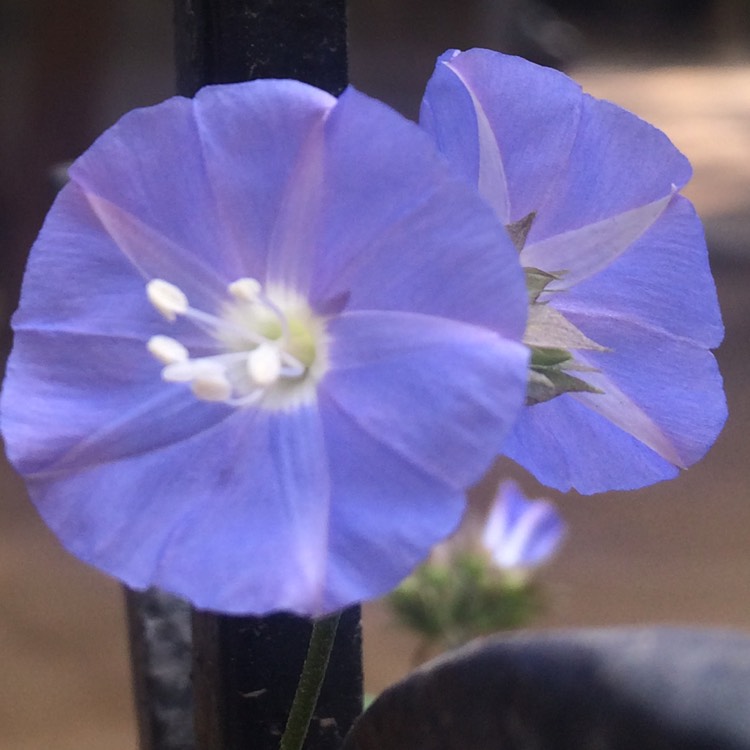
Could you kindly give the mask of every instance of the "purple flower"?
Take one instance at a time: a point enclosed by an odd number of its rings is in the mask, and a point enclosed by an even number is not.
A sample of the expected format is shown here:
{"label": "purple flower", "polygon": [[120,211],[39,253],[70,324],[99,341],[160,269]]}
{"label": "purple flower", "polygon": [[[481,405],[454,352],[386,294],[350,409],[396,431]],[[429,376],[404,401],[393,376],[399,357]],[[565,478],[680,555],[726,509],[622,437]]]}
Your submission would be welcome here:
{"label": "purple flower", "polygon": [[[350,89],[339,99],[292,80],[204,88],[193,100],[173,98],[155,107],[130,113],[102,136],[70,169],[71,181],[59,195],[32,251],[14,325],[16,336],[2,399],[3,430],[9,454],[46,521],[73,553],[139,589],[153,584],[185,597],[200,607],[243,614],[283,610],[316,615],[383,593],[395,585],[461,519],[465,489],[486,470],[523,402],[528,355],[521,338],[527,316],[523,275],[501,225],[471,189],[452,176],[425,133],[390,110]],[[503,306],[486,304],[502,295]]]}
{"label": "purple flower", "polygon": [[546,562],[556,551],[566,533],[566,526],[553,504],[546,500],[528,500],[515,482],[509,480],[502,483],[488,515],[481,539],[482,545],[490,554],[493,561],[499,568],[509,570],[534,568]]}
{"label": "purple flower", "polygon": [[452,50],[440,58],[423,100],[421,121],[461,176],[476,186],[508,229],[526,272],[530,301],[529,324],[523,340],[532,348],[528,404],[503,451],[550,486],[584,492],[634,488],[672,477],[702,457],[724,424],[726,409],[721,377],[710,349],[721,342],[723,330],[700,221],[690,203],[677,193],[692,174],[687,160],[661,132],[616,105],[587,96],[569,77],[517,58],[479,49],[461,53]]}

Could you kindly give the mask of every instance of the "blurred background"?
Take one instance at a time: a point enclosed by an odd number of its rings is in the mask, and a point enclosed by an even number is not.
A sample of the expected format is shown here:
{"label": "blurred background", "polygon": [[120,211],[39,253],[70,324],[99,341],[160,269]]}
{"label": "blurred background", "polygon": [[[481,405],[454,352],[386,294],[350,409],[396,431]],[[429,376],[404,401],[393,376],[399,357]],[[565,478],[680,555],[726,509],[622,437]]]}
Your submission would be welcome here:
{"label": "blurred background", "polygon": [[[675,481],[637,492],[584,497],[546,492],[520,470],[503,463],[477,489],[472,500],[481,507],[502,476],[514,475],[530,494],[556,498],[571,528],[566,546],[542,574],[548,605],[539,627],[661,622],[750,627],[750,395],[746,370],[750,355],[750,0],[437,0],[350,0],[350,66],[352,83],[414,117],[435,57],[447,48],[481,46],[518,54],[566,70],[594,95],[620,103],[662,128],[693,163],[696,175],[686,192],[703,216],[728,336],[718,355],[726,383],[731,418],[708,458]],[[173,92],[171,1],[165,0],[0,0],[0,363],[10,347],[8,320],[15,306],[25,257],[53,197],[50,174],[55,164],[75,157],[126,110],[163,100]],[[0,462],[0,747],[21,750],[52,747],[61,750],[131,750],[135,743],[122,598],[120,586],[65,554],[37,517],[12,469]],[[392,623],[381,604],[365,607],[366,676],[368,691],[377,692],[408,670],[415,641]]]}

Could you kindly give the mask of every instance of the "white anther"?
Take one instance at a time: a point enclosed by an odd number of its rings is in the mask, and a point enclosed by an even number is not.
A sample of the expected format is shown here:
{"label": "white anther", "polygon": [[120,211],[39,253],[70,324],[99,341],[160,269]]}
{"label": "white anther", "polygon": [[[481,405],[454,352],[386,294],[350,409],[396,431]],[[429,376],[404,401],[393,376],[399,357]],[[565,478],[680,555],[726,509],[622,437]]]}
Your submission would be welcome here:
{"label": "white anther", "polygon": [[243,277],[229,284],[228,289],[229,293],[238,300],[246,302],[255,302],[262,290],[262,286],[258,280],[248,277]]}
{"label": "white anther", "polygon": [[189,306],[187,298],[183,291],[173,284],[161,279],[153,279],[147,283],[146,288],[148,298],[151,303],[167,320],[174,321],[178,314],[183,314],[187,311]]}
{"label": "white anther", "polygon": [[150,338],[147,344],[148,351],[159,361],[166,365],[187,361],[189,357],[188,351],[180,342],[173,338],[162,335],[157,335]]}
{"label": "white anther", "polygon": [[164,381],[173,383],[190,382],[195,376],[195,363],[189,360],[182,362],[172,363],[163,368],[161,372],[161,376]]}
{"label": "white anther", "polygon": [[199,359],[179,362],[167,365],[162,371],[162,380],[175,383],[190,383],[193,393],[199,398],[210,401],[225,401],[230,399],[232,394],[232,386],[226,375],[226,369],[221,363],[211,359]]}
{"label": "white anther", "polygon": [[247,371],[251,379],[259,386],[264,387],[272,384],[277,381],[281,373],[282,367],[281,355],[277,346],[270,343],[263,343],[250,352],[247,359]]}
{"label": "white anther", "polygon": [[188,360],[172,363],[163,368],[161,374],[163,381],[176,383],[185,382],[190,382],[199,378],[219,376],[225,377],[225,368],[221,363],[208,359],[198,359],[196,360]]}
{"label": "white anther", "polygon": [[231,398],[232,390],[230,382],[224,374],[220,372],[207,373],[201,374],[192,381],[191,386],[193,392],[198,398],[209,401],[226,401]]}

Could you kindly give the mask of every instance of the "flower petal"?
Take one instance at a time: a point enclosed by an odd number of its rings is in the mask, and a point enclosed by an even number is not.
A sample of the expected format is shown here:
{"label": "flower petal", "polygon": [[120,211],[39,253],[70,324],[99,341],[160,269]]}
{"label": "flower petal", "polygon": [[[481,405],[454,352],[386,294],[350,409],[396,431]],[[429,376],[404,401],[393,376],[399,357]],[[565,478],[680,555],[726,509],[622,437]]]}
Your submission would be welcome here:
{"label": "flower petal", "polygon": [[[485,117],[494,133],[507,186],[510,224],[536,212],[529,236],[530,243],[597,222],[658,200],[687,183],[691,173],[689,163],[663,133],[622,108],[582,93],[579,86],[563,74],[515,57],[477,48],[457,55],[453,50],[440,57],[423,102],[421,121],[459,173],[481,189],[480,180],[482,157],[494,164],[482,122]],[[485,195],[495,205],[506,200]],[[626,170],[622,165],[638,165]]]}
{"label": "flower petal", "polygon": [[691,203],[681,196],[676,195],[658,221],[613,264],[590,279],[554,297],[551,303],[565,314],[579,312],[602,317],[629,320],[688,339],[707,348],[718,346],[723,337],[723,328],[714,282],[711,274],[702,226]]}
{"label": "flower petal", "polygon": [[[516,222],[545,205],[552,186],[550,177],[566,167],[578,124],[582,97],[580,87],[566,76],[554,70],[536,65],[520,58],[480,49],[460,53],[451,50],[439,58],[433,75],[428,84],[423,101],[420,122],[434,137],[441,151],[470,183],[479,187],[481,193],[496,209],[504,224]],[[496,154],[489,136],[488,127],[494,135]],[[508,196],[503,196],[504,185]]]}
{"label": "flower petal", "polygon": [[[235,261],[236,275],[267,279],[265,263],[269,252],[278,253],[271,280],[278,276],[278,263],[289,271],[287,253],[295,253],[301,265],[314,243],[314,224],[310,223],[319,191],[319,169],[314,160],[320,156],[319,126],[336,103],[336,99],[323,91],[297,81],[258,80],[238,85],[205,87],[195,97],[195,119],[207,177],[211,186],[224,239]],[[313,204],[305,208],[308,198]]]}
{"label": "flower petal", "polygon": [[167,280],[176,285],[185,293],[192,304],[215,307],[225,292],[226,279],[217,274],[214,268],[199,257],[185,253],[183,249],[163,235],[113,203],[92,193],[85,193],[85,197],[105,231],[146,282],[154,278]]}
{"label": "flower petal", "polygon": [[541,483],[562,491],[574,489],[583,494],[591,494],[613,489],[633,489],[674,477],[678,474],[678,469],[635,438],[573,399],[569,393],[546,402],[537,404],[523,411],[504,447],[504,454],[531,472]]}
{"label": "flower petal", "polygon": [[311,131],[307,137],[280,203],[274,228],[269,244],[267,277],[270,283],[276,283],[295,290],[306,297],[310,296],[312,264],[307,260],[311,254],[307,249],[315,246],[320,230],[321,201],[324,185],[324,144],[323,118],[311,125]]}
{"label": "flower petal", "polygon": [[[229,264],[220,223],[214,220],[215,202],[206,174],[200,139],[193,117],[193,104],[191,100],[175,97],[153,107],[130,112],[101,136],[69,169],[70,181],[89,196],[108,229],[119,226],[130,219],[147,228],[152,238],[159,237],[180,253],[177,257],[168,256],[175,266],[181,261],[211,271],[211,266],[203,261],[209,252],[214,254],[218,268]],[[119,231],[114,240],[125,243],[122,249],[132,259],[138,259],[138,266],[148,277],[159,276],[159,271],[150,264],[159,260],[159,254],[149,241],[141,250],[137,238],[129,236],[128,231]],[[167,280],[182,285],[189,279],[182,276]],[[106,222],[109,213],[113,214],[108,227]]]}
{"label": "flower petal", "polygon": [[595,275],[611,264],[621,255],[658,220],[666,209],[673,197],[671,193],[656,201],[594,223],[556,235],[535,243],[527,243],[521,252],[521,262],[524,267],[538,268],[543,271],[560,275],[548,284],[541,296],[541,300],[549,299],[549,293],[569,289],[582,281]]}
{"label": "flower petal", "polygon": [[[720,431],[726,418],[726,403],[716,361],[711,352],[691,341],[659,333],[628,321],[578,314],[570,316],[572,322],[610,348],[609,352],[587,352],[581,359],[597,368],[653,419],[674,444],[683,466],[690,466],[703,456]],[[575,398],[587,404],[595,400],[595,394],[576,394]],[[597,385],[597,373],[591,373],[586,379]],[[606,385],[603,381],[600,385],[606,392]]]}
{"label": "flower petal", "polygon": [[[210,255],[229,281],[244,276],[265,277],[265,260],[284,197],[312,125],[322,119],[336,100],[320,90],[295,81],[255,81],[234,86],[204,87],[193,100],[176,97],[154,107],[129,113],[104,135],[70,168],[71,179],[93,198],[109,230],[129,217],[180,250],[178,257],[171,251],[166,257],[189,266],[200,265],[208,272],[197,278],[211,277],[211,266],[200,260]],[[181,286],[193,275],[187,267],[183,277],[173,279],[150,265],[161,256],[139,252],[139,241],[128,231],[121,231],[118,240],[129,243],[126,252],[149,277],[162,276]]]}
{"label": "flower petal", "polygon": [[660,200],[686,184],[692,174],[690,164],[662,132],[630,113],[608,102],[584,94],[576,138],[564,169],[549,172],[546,178],[550,186],[549,197],[544,206],[540,206],[528,237],[528,244],[533,244],[552,236],[590,225]]}
{"label": "flower petal", "polygon": [[[477,185],[480,193],[491,206],[502,223],[507,224],[511,222],[508,189],[504,166],[496,138],[481,102],[468,83],[462,76],[459,67],[451,64],[452,55],[460,56],[459,51],[443,54],[438,64],[446,67],[439,67],[428,84],[427,93],[431,85],[436,88],[443,86],[461,101],[468,95],[476,124],[476,132],[473,138],[462,139],[455,130],[450,134],[433,135],[440,145],[445,144],[447,148],[470,148],[475,145],[476,154],[473,149],[469,152],[475,157],[464,161],[476,164],[476,179],[471,182]],[[456,124],[448,117],[441,121],[441,117],[433,115],[427,97],[423,103],[423,126],[430,131],[429,125],[438,120],[443,127],[450,128]],[[437,92],[436,97],[438,104],[445,102],[446,92]],[[453,75],[445,75],[447,70]]]}
{"label": "flower petal", "polygon": [[699,460],[714,441],[726,420],[726,407],[721,378],[713,355],[701,346],[627,321],[571,314],[572,322],[588,335],[609,348],[607,352],[587,352],[576,357],[599,369],[601,374],[585,372],[585,379],[602,390],[605,394],[583,393],[567,394],[525,409],[505,447],[506,454],[530,470],[544,483],[563,490],[573,487],[584,493],[615,489],[631,489],[676,476],[676,466],[687,467]]}
{"label": "flower petal", "polygon": [[153,584],[191,600],[197,607],[239,614],[260,613],[281,609],[308,615],[321,615],[327,556],[329,492],[326,457],[318,415],[313,409],[287,413],[255,412],[249,421],[246,413],[238,414],[210,431],[144,456],[102,465],[49,482],[31,479],[30,492],[46,521],[73,553],[139,589]]}
{"label": "flower petal", "polygon": [[[96,334],[146,341],[162,319],[147,301],[144,279],[102,226],[84,192],[76,184],[69,184],[59,194],[32,249],[26,269],[19,308],[12,319],[15,331],[36,329],[71,333]],[[187,292],[206,296],[212,288],[201,281],[188,282]],[[175,331],[190,338],[189,328],[177,324]]]}
{"label": "flower petal", "polygon": [[482,537],[482,544],[491,554],[494,561],[499,567],[507,569],[518,568],[529,568],[539,565],[552,555],[559,545],[565,533],[565,524],[553,504],[545,500],[528,500],[515,482],[509,480],[502,483],[489,513]]}
{"label": "flower petal", "polygon": [[62,471],[81,470],[92,465],[139,455],[166,445],[177,443],[216,424],[232,412],[226,406],[196,401],[188,389],[164,383],[159,376],[161,365],[148,355],[143,341],[112,338],[103,332],[98,335],[65,334],[58,331],[18,330],[15,337],[13,355],[9,360],[0,403],[2,416],[2,430],[7,439],[8,457],[23,474],[46,474],[49,478]]}
{"label": "flower petal", "polygon": [[344,314],[330,324],[332,368],[321,385],[330,398],[367,434],[424,472],[457,489],[477,481],[499,450],[523,400],[526,387],[527,349],[516,342],[504,340],[493,333],[477,327],[416,314],[385,312],[352,312]]}
{"label": "flower petal", "polygon": [[449,535],[457,527],[465,508],[465,494],[424,471],[361,428],[358,423],[324,392],[321,396],[321,412],[328,444],[340,447],[330,464],[332,490],[330,539],[331,561],[325,609],[337,609],[353,601],[380,596],[393,588],[427,556],[432,545]]}
{"label": "flower petal", "polygon": [[[526,291],[516,252],[499,222],[468,185],[455,179],[424,131],[382,105],[348,88],[326,122],[327,165],[322,244],[317,250],[313,305],[324,310],[331,300],[344,299],[348,309],[377,309],[406,310],[452,318],[492,328],[511,338],[520,338],[525,323]],[[487,305],[487,298],[502,296],[503,305]]]}

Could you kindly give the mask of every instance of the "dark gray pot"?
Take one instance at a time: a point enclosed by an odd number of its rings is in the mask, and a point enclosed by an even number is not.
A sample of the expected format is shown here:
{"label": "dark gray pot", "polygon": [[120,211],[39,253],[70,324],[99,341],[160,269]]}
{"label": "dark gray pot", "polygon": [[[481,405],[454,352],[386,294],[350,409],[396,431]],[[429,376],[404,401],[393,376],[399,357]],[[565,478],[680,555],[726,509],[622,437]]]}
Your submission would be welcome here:
{"label": "dark gray pot", "polygon": [[529,633],[484,639],[431,662],[382,694],[359,720],[345,742],[343,750],[625,750],[750,750],[750,636],[731,631],[662,627],[650,627]]}

